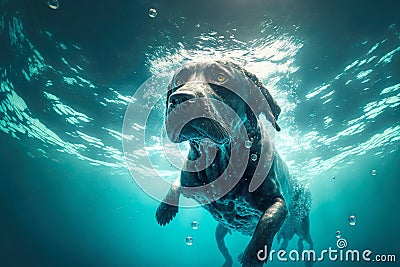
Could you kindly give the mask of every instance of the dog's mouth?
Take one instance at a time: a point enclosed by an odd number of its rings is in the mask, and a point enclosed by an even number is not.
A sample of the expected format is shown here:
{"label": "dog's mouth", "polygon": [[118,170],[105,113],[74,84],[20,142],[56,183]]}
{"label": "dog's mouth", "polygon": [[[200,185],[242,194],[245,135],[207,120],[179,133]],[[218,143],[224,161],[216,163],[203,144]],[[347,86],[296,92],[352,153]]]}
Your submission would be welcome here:
{"label": "dog's mouth", "polygon": [[185,141],[190,141],[199,142],[207,137],[217,144],[221,145],[229,142],[229,135],[227,130],[218,121],[207,118],[196,118],[186,123],[180,123],[175,121],[169,120],[166,121],[166,126],[167,134],[170,140],[175,143],[179,143]]}

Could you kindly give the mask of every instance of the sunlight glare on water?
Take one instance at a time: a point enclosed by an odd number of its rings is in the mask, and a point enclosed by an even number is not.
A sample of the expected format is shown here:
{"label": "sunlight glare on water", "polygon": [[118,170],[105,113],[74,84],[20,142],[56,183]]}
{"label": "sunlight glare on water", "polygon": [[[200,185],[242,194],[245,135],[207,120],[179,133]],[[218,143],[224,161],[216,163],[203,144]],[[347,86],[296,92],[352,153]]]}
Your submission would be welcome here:
{"label": "sunlight glare on water", "polygon": [[[397,31],[393,30],[392,42],[380,40],[370,40],[358,45],[359,51],[342,69],[313,88],[309,88],[305,96],[300,98],[297,92],[300,81],[297,75],[300,67],[296,57],[303,46],[303,41],[297,37],[281,33],[271,24],[265,23],[260,25],[252,40],[236,38],[236,27],[227,28],[225,32],[219,32],[201,24],[195,26],[191,38],[172,41],[168,32],[161,32],[162,45],[148,47],[146,54],[146,66],[153,75],[166,73],[164,80],[155,81],[158,87],[166,88],[171,74],[185,62],[223,58],[230,59],[241,64],[260,78],[283,109],[278,121],[282,129],[276,136],[276,148],[287,163],[292,173],[302,180],[327,171],[333,171],[343,165],[351,163],[350,156],[360,156],[370,152],[381,156],[394,151],[399,142],[400,125],[395,122],[384,125],[374,123],[400,104],[400,83],[391,75],[377,80],[375,73],[386,69],[400,53]],[[11,17],[10,22],[10,44],[29,59],[21,69],[22,80],[3,66],[0,67],[2,97],[0,111],[5,115],[0,122],[0,130],[23,142],[29,139],[37,140],[36,145],[29,153],[32,157],[48,157],[52,154],[67,153],[93,165],[111,167],[115,173],[124,173],[126,166],[120,144],[123,138],[136,140],[136,136],[122,136],[120,123],[105,124],[87,110],[85,106],[67,98],[57,88],[64,87],[78,95],[74,99],[92,99],[91,105],[112,117],[114,121],[122,121],[122,111],[118,117],[111,113],[115,110],[124,111],[131,100],[132,92],[123,89],[123,84],[118,88],[99,85],[85,70],[86,63],[84,52],[77,43],[65,44],[57,41],[51,32],[43,31],[42,38],[57,48],[62,65],[54,66],[42,55],[45,51],[31,43],[25,32],[21,18]],[[152,138],[146,141],[145,149],[132,157],[138,162],[148,153],[159,171],[170,180],[179,172],[179,164],[172,164],[165,158],[161,142],[164,101],[161,101],[156,110],[157,116],[146,125],[133,125],[138,129],[149,129]],[[40,81],[44,89],[39,94],[43,100],[45,113],[32,112],[30,99],[22,97],[13,83],[24,82],[23,88],[35,79],[39,79],[45,71],[53,72],[56,78]],[[351,86],[361,94],[370,93],[373,86],[378,91],[369,97],[359,97],[357,109],[340,119],[336,116],[338,107],[346,104],[345,99],[336,96],[342,91]],[[310,104],[322,114],[323,120],[313,125],[298,125],[295,118],[299,109]],[[45,115],[64,125],[51,125]],[[101,95],[95,93],[100,89],[108,93]],[[184,23],[183,17],[173,23]],[[177,27],[177,36],[184,36]],[[149,10],[149,17],[157,14]],[[226,35],[230,38],[219,38]],[[181,152],[179,157],[185,157]]]}
{"label": "sunlight glare on water", "polygon": [[[399,85],[388,86],[382,85],[381,95],[383,99],[364,104],[364,113],[352,113],[343,125],[336,120],[333,110],[337,106],[342,104],[339,99],[335,97],[337,93],[336,84],[353,80],[360,80],[359,85],[364,87],[368,84],[374,82],[369,77],[380,68],[384,68],[391,62],[393,55],[399,52],[397,48],[387,52],[387,48],[380,50],[378,45],[374,44],[375,49],[360,49],[360,59],[347,66],[343,66],[343,72],[336,75],[329,81],[322,81],[320,86],[310,89],[305,99],[299,99],[295,92],[299,82],[295,75],[299,68],[296,61],[296,55],[303,45],[302,41],[285,35],[281,36],[274,34],[262,36],[252,41],[247,42],[233,38],[221,41],[216,32],[202,33],[198,38],[199,42],[195,49],[185,47],[183,43],[175,50],[165,50],[165,47],[157,47],[149,56],[149,68],[154,73],[176,69],[183,63],[189,61],[202,61],[212,58],[229,58],[242,64],[250,71],[256,74],[273,94],[283,110],[278,120],[282,127],[282,131],[276,135],[276,143],[277,149],[288,164],[291,172],[301,179],[307,177],[311,177],[340,167],[349,156],[366,154],[370,150],[379,151],[378,147],[390,147],[393,142],[400,142],[397,134],[400,130],[400,126],[395,124],[386,128],[378,128],[374,131],[361,135],[377,116],[399,105],[400,97],[396,92],[400,89]],[[327,112],[323,127],[318,129],[314,127],[302,129],[296,124],[294,117],[299,106],[306,105],[308,101],[319,102],[320,109]],[[347,146],[338,145],[345,140],[357,139]],[[330,148],[329,153],[320,154],[321,147]],[[395,82],[390,75],[387,82]],[[330,131],[334,125],[339,131]],[[365,42],[363,46],[368,46],[369,42]],[[264,29],[265,34],[269,29]]]}

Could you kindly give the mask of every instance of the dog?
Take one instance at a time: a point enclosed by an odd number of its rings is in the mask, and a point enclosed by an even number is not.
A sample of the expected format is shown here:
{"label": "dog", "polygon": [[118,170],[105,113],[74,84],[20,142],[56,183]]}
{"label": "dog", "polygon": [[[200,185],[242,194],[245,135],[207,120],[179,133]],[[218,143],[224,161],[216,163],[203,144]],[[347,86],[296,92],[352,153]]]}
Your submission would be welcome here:
{"label": "dog", "polygon": [[[165,123],[167,135],[171,141],[177,143],[189,141],[190,147],[186,162],[179,178],[174,181],[170,189],[156,211],[156,219],[159,225],[166,226],[178,213],[180,195],[196,200],[201,206],[207,210],[218,223],[215,233],[218,248],[225,258],[224,267],[232,266],[233,260],[225,243],[225,236],[233,230],[249,235],[251,239],[244,251],[238,258],[242,266],[263,266],[268,255],[264,259],[257,256],[262,249],[266,248],[270,249],[275,236],[281,241],[281,249],[285,249],[295,234],[299,236],[298,246],[302,251],[305,240],[312,249],[313,245],[310,233],[309,216],[311,196],[306,185],[290,177],[288,168],[274,148],[272,139],[265,124],[271,124],[274,131],[281,131],[277,121],[281,109],[270,93],[257,77],[239,65],[230,61],[190,62],[176,72],[168,86]],[[204,162],[203,166],[197,166],[199,162]],[[200,102],[193,106],[189,106],[195,102]],[[189,114],[196,115],[192,119]]]}

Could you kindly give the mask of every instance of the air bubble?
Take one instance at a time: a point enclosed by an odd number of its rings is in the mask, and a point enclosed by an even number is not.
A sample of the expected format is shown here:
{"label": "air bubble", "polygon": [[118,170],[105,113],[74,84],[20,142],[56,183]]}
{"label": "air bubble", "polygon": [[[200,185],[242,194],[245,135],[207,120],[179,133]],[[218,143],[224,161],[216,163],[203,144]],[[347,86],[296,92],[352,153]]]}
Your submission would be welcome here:
{"label": "air bubble", "polygon": [[253,142],[249,140],[248,140],[246,141],[245,142],[245,147],[247,148],[251,148],[252,146],[252,144]]}
{"label": "air bubble", "polygon": [[357,221],[357,220],[356,216],[352,215],[350,217],[349,215],[348,221],[351,226],[355,226]]}
{"label": "air bubble", "polygon": [[373,176],[376,176],[377,174],[377,172],[374,168],[371,172],[372,177]]}
{"label": "air bubble", "polygon": [[257,154],[251,154],[251,156],[250,157],[252,161],[256,161],[258,157]]}
{"label": "air bubble", "polygon": [[150,8],[149,11],[148,15],[150,16],[148,17],[155,18],[157,15],[157,10],[154,8]]}
{"label": "air bubble", "polygon": [[336,238],[339,238],[337,239],[341,238],[341,231],[337,230],[336,233]]}
{"label": "air bubble", "polygon": [[49,7],[54,10],[57,10],[59,8],[59,4],[58,0],[50,0],[47,2]]}
{"label": "air bubble", "polygon": [[191,224],[191,226],[193,230],[197,230],[199,226],[199,223],[197,221],[193,221]]}
{"label": "air bubble", "polygon": [[187,236],[186,239],[186,243],[188,246],[192,246],[193,244],[193,238],[191,236]]}

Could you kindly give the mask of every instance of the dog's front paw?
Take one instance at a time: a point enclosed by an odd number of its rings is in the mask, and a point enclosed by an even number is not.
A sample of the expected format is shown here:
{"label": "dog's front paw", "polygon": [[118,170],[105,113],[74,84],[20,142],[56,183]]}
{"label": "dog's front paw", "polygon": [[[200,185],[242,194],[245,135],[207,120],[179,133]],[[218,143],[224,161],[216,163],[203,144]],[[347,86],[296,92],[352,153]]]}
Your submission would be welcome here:
{"label": "dog's front paw", "polygon": [[163,226],[167,224],[172,221],[172,220],[176,215],[178,212],[178,206],[175,206],[167,204],[163,202],[162,202],[157,209],[156,214],[156,219],[159,225]]}
{"label": "dog's front paw", "polygon": [[239,261],[243,267],[262,267],[264,264],[264,262],[259,260],[257,257],[257,252],[253,247],[251,244],[249,244],[244,252],[239,255],[238,258]]}

